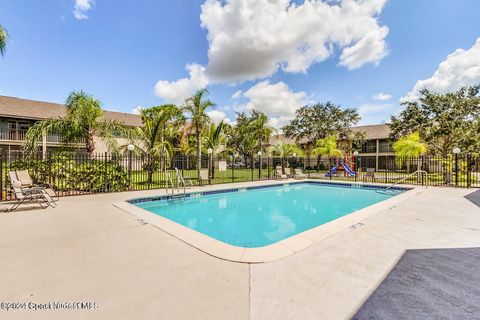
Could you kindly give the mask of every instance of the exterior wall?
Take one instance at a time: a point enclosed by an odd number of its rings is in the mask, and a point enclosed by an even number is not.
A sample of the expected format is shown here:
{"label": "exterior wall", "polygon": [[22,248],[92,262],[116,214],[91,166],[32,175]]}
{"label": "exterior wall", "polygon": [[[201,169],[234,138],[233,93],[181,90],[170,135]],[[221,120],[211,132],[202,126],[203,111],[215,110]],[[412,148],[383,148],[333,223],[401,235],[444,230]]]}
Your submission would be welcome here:
{"label": "exterior wall", "polygon": [[[94,153],[101,153],[110,152],[110,151],[107,146],[103,140],[97,137],[94,137],[95,146],[95,150]],[[117,142],[120,146],[129,144],[128,143],[128,139],[122,138],[116,138]]]}

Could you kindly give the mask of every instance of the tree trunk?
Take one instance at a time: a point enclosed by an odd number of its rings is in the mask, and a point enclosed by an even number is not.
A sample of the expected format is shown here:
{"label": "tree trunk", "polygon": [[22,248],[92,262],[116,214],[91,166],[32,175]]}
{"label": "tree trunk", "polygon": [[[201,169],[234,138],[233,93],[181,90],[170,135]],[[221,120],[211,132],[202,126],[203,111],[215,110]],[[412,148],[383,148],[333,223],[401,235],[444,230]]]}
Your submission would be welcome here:
{"label": "tree trunk", "polygon": [[86,138],[85,137],[86,149],[87,153],[91,154],[93,153],[95,149],[95,145],[94,141],[93,134],[92,132],[88,132]]}
{"label": "tree trunk", "polygon": [[215,158],[213,153],[212,152],[211,159],[211,178],[214,179],[215,171]]}
{"label": "tree trunk", "polygon": [[152,155],[147,155],[147,182],[148,184],[152,184],[153,180],[154,162]]}
{"label": "tree trunk", "polygon": [[199,131],[196,132],[197,144],[197,175],[198,179],[200,177],[201,163],[201,132]]}

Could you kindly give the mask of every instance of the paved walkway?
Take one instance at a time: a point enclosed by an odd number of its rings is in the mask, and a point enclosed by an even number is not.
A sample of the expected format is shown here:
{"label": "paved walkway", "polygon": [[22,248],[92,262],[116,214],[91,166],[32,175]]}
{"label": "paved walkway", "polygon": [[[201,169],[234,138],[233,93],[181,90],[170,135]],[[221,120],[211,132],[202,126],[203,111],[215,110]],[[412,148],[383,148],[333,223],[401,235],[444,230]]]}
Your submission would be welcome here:
{"label": "paved walkway", "polygon": [[366,219],[360,228],[342,230],[326,240],[290,257],[269,263],[249,265],[223,261],[203,253],[150,225],[144,225],[128,214],[112,206],[113,202],[138,196],[156,194],[161,191],[136,192],[63,198],[56,209],[24,211],[0,215],[0,302],[98,302],[98,310],[82,311],[10,311],[0,310],[0,319],[254,319],[347,319],[353,316],[396,264],[406,249],[472,247],[480,247],[480,209],[464,196],[476,190],[441,188],[429,188],[401,203]]}

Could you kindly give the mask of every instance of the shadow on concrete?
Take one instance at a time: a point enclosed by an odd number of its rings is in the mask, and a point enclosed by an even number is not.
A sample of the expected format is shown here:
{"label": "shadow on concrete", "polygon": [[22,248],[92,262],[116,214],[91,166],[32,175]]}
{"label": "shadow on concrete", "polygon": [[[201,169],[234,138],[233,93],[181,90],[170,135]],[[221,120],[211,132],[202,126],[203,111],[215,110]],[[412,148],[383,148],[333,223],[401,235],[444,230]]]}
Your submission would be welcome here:
{"label": "shadow on concrete", "polygon": [[480,319],[480,248],[460,248],[456,249],[441,249],[407,250],[394,268],[359,310],[352,319]]}
{"label": "shadow on concrete", "polygon": [[480,190],[473,192],[465,196],[465,198],[474,204],[478,207],[480,207]]}

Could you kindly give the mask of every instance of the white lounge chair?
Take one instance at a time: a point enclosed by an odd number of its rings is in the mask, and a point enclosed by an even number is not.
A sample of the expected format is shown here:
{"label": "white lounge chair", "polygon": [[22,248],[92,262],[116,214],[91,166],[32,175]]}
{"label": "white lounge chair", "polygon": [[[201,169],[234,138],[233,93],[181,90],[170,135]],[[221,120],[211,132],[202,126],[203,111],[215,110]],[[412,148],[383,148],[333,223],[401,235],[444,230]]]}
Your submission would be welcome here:
{"label": "white lounge chair", "polygon": [[282,168],[276,168],[275,171],[275,175],[276,179],[286,179],[288,178],[286,174],[284,174]]}
{"label": "white lounge chair", "polygon": [[297,169],[294,169],[294,178],[297,179],[302,179],[307,178],[307,176],[304,172],[303,174],[303,170],[299,168],[295,168]]}
{"label": "white lounge chair", "polygon": [[36,184],[34,183],[32,178],[27,170],[17,170],[19,171],[15,171],[17,179],[21,182],[22,186],[21,187],[25,189],[34,188],[42,189],[51,197],[54,202],[58,202],[59,198],[57,193],[51,185],[47,184]]}
{"label": "white lounge chair", "polygon": [[49,206],[56,207],[56,204],[47,192],[42,188],[34,188],[36,187],[28,188],[22,188],[22,184],[16,177],[15,172],[9,172],[10,179],[12,190],[15,196],[16,201],[13,205],[8,211],[12,211],[16,209],[21,205],[26,202],[37,202],[41,207],[45,209]]}

